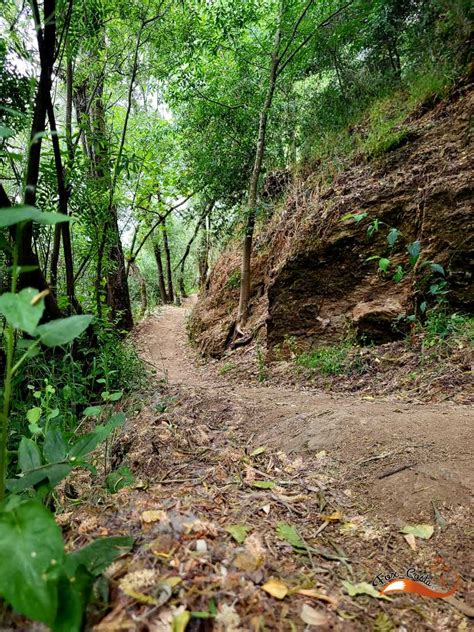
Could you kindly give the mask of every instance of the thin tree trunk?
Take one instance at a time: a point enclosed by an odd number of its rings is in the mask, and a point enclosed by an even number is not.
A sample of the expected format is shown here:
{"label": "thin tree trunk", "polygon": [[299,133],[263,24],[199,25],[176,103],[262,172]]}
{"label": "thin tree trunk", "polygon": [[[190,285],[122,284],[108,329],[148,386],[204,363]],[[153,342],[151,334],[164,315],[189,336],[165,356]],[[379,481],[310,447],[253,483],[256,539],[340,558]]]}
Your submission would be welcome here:
{"label": "thin tree trunk", "polygon": [[276,31],[267,91],[264,103],[259,118],[259,126],[254,165],[250,179],[247,206],[247,217],[243,247],[241,273],[240,294],[236,331],[239,332],[240,328],[245,326],[248,318],[251,276],[251,265],[252,243],[256,217],[257,203],[258,183],[262,168],[264,154],[268,117],[275,90],[280,60],[279,49],[281,38],[281,26],[279,25]]}
{"label": "thin tree trunk", "polygon": [[171,259],[171,255],[168,237],[166,223],[166,219],[164,219],[162,225],[163,223],[163,240],[165,252],[166,265],[167,271],[167,295],[169,304],[174,302],[174,294],[172,274]]}
{"label": "thin tree trunk", "polygon": [[[37,187],[39,176],[42,136],[45,129],[47,106],[50,99],[51,82],[56,40],[56,31],[55,0],[44,0],[43,6],[44,16],[44,29],[41,28],[38,6],[34,0],[32,6],[36,26],[41,67],[39,80],[36,93],[26,171],[24,201],[26,205],[35,206]],[[33,225],[30,221],[24,225],[18,245],[20,266],[28,266],[34,268],[21,274],[19,286],[24,287],[30,286],[41,291],[50,289],[40,268],[38,258],[33,249]],[[61,314],[53,295],[50,291],[45,298],[45,312],[48,318],[58,318]]]}
{"label": "thin tree trunk", "polygon": [[160,247],[157,242],[153,242],[153,248],[155,257],[157,265],[158,275],[158,285],[161,298],[163,304],[168,303],[168,298],[166,290],[164,275],[163,265],[161,255],[161,251]]}
{"label": "thin tree trunk", "polygon": [[[50,99],[48,106],[48,113],[50,129],[52,134],[52,140],[58,188],[59,208],[59,212],[67,216],[68,214],[68,203],[70,192],[66,187],[64,177],[64,171],[62,163],[61,154],[57,132],[54,109]],[[82,313],[82,309],[75,295],[74,271],[70,227],[69,222],[60,223],[63,246],[66,282],[66,293],[72,308],[78,313]],[[57,281],[57,258],[59,253],[55,252],[55,278]],[[56,247],[56,236],[55,232],[55,249]]]}

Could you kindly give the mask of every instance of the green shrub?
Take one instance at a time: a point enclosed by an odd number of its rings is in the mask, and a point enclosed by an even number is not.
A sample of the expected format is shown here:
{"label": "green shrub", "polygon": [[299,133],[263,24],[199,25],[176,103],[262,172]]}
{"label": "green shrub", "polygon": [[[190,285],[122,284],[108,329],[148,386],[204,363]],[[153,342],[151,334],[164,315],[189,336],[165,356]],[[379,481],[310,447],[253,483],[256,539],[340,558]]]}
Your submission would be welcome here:
{"label": "green shrub", "polygon": [[305,352],[299,355],[296,360],[297,365],[310,370],[316,371],[324,375],[338,375],[342,374],[346,371],[349,349],[348,345],[333,346],[323,347],[314,351]]}

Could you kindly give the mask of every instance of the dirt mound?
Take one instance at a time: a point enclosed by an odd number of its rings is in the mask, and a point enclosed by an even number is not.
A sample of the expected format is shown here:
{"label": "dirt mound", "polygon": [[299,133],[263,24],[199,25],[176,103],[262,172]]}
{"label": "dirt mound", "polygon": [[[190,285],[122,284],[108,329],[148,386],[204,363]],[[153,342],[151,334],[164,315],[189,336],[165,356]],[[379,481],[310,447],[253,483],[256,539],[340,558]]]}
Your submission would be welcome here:
{"label": "dirt mound", "polygon": [[[445,100],[426,112],[421,109],[403,124],[405,142],[375,161],[356,164],[336,176],[332,184],[314,172],[301,176],[289,184],[285,205],[255,239],[249,331],[260,331],[270,351],[289,337],[295,337],[302,349],[339,342],[350,327],[360,337],[379,344],[401,337],[404,329],[392,327],[394,319],[412,312],[414,303],[422,301],[435,272],[427,262],[433,262],[445,270],[451,304],[458,309],[471,309],[474,303],[474,295],[469,263],[472,259],[474,230],[471,209],[472,188],[469,183],[473,165],[469,129],[474,103],[472,84],[460,86]],[[216,357],[221,356],[229,342],[237,311],[240,257],[235,249],[223,253],[212,273],[208,290],[201,298],[191,320],[191,334],[203,353]],[[418,263],[409,267],[407,249],[417,242],[421,250]],[[385,274],[371,258],[379,255],[391,261]],[[400,265],[405,277],[397,283],[392,278]],[[396,240],[391,247],[386,234],[396,228]],[[357,215],[356,219],[342,220],[349,214]]]}

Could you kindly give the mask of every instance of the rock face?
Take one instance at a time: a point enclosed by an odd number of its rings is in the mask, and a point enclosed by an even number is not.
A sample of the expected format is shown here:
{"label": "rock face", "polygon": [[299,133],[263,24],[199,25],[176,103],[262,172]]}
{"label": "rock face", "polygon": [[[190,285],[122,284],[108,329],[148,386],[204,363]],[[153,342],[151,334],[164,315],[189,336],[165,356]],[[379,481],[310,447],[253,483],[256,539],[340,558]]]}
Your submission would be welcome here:
{"label": "rock face", "polygon": [[[310,347],[336,343],[350,331],[363,339],[383,342],[395,339],[402,334],[396,318],[413,312],[414,305],[426,299],[433,300],[429,287],[444,280],[441,272],[432,269],[431,262],[444,267],[448,291],[447,299],[455,309],[471,310],[474,305],[472,276],[474,252],[474,224],[472,210],[472,141],[469,124],[474,108],[474,92],[471,85],[464,84],[430,111],[413,115],[404,125],[409,131],[409,142],[376,161],[353,165],[338,175],[332,184],[327,184],[314,170],[298,182],[290,185],[285,208],[258,236],[254,258],[250,329],[264,325],[269,350],[289,336]],[[213,355],[220,355],[228,342],[238,303],[238,288],[229,288],[226,282],[238,269],[239,258],[235,250],[222,256],[212,274],[209,289],[194,312],[193,323],[196,339],[202,349]],[[416,264],[410,266],[408,250],[415,241],[419,243],[420,253]],[[390,267],[384,272],[378,268],[378,261],[370,258],[388,258]],[[388,232],[397,229],[397,239],[391,247],[387,240]],[[398,283],[392,279],[399,265],[405,276]],[[360,220],[344,219],[347,214],[357,214]]]}

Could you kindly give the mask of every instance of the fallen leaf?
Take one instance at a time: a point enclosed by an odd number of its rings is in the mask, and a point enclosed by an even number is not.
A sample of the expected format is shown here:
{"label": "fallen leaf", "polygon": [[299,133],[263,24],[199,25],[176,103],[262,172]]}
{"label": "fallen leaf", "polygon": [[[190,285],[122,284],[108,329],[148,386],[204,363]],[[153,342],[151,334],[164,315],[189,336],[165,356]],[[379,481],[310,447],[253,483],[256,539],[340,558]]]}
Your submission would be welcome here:
{"label": "fallen leaf", "polygon": [[304,603],[301,610],[300,616],[303,622],[309,625],[318,626],[328,625],[328,617],[323,613]]}
{"label": "fallen leaf", "polygon": [[266,452],[267,448],[265,447],[258,447],[250,453],[250,456],[253,457],[257,456],[265,452]]}
{"label": "fallen leaf", "polygon": [[324,458],[327,454],[326,450],[320,450],[322,451],[318,451],[315,456],[317,457],[315,458],[321,459],[319,458]]}
{"label": "fallen leaf", "polygon": [[263,590],[272,596],[278,599],[283,599],[288,593],[288,588],[281,580],[272,578],[262,586],[262,590]]}
{"label": "fallen leaf", "polygon": [[407,525],[401,529],[401,533],[407,534],[411,534],[416,537],[423,539],[430,539],[433,534],[434,530],[434,526],[427,524],[419,524],[417,525]]}
{"label": "fallen leaf", "polygon": [[268,515],[270,512],[271,507],[270,504],[267,504],[261,507],[261,509],[262,511]]}
{"label": "fallen leaf", "polygon": [[234,525],[230,525],[225,528],[225,532],[226,531],[232,536],[234,540],[240,544],[244,542],[250,530],[250,527],[240,524],[236,524]]}
{"label": "fallen leaf", "polygon": [[196,551],[202,553],[207,552],[207,545],[206,540],[202,539],[198,539],[196,542]]}
{"label": "fallen leaf", "polygon": [[259,557],[247,552],[242,552],[237,554],[233,562],[234,566],[235,566],[241,570],[251,572],[257,570],[262,563],[262,559]]}
{"label": "fallen leaf", "polygon": [[271,489],[275,487],[276,483],[273,481],[254,481],[251,486],[261,489]]}
{"label": "fallen leaf", "polygon": [[379,599],[383,599],[391,601],[391,599],[382,594],[378,591],[370,584],[366,582],[362,582],[355,584],[345,580],[342,583],[346,591],[351,597],[361,595],[367,595]]}
{"label": "fallen leaf", "polygon": [[163,580],[163,583],[165,583],[172,588],[176,587],[176,586],[182,582],[182,578],[177,576],[172,576]]}
{"label": "fallen leaf", "polygon": [[293,595],[293,592],[297,594],[315,599],[329,603],[334,606],[337,606],[338,602],[335,598],[328,596],[314,589],[297,589],[291,592]]}
{"label": "fallen leaf", "polygon": [[168,517],[166,512],[162,510],[147,510],[142,513],[141,517],[143,522],[147,524],[160,521],[168,521]]}
{"label": "fallen leaf", "polygon": [[296,548],[305,549],[306,547],[304,542],[298,533],[295,527],[286,523],[282,522],[278,522],[276,528],[277,535],[284,540]]}
{"label": "fallen leaf", "polygon": [[338,510],[329,515],[323,515],[321,516],[321,520],[330,522],[334,522],[342,520],[342,515],[341,511]]}
{"label": "fallen leaf", "polygon": [[410,547],[411,549],[415,551],[417,547],[416,546],[416,539],[414,535],[410,533],[404,535],[404,538]]}
{"label": "fallen leaf", "polygon": [[172,632],[184,632],[188,623],[191,618],[191,614],[189,611],[185,611],[173,617],[172,624]]}

